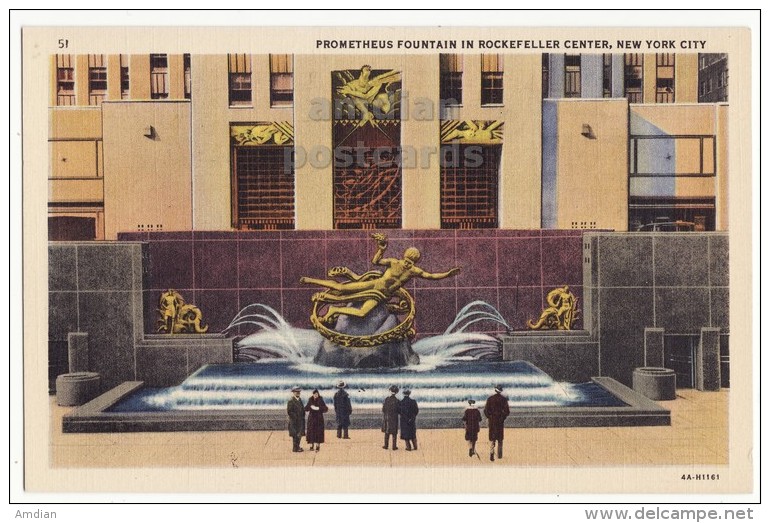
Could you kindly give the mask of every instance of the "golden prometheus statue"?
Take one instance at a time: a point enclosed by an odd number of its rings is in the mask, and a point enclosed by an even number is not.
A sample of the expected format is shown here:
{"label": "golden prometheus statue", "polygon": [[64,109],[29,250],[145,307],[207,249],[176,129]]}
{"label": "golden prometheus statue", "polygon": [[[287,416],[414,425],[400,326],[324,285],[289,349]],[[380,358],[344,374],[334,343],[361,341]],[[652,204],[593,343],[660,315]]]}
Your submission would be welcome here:
{"label": "golden prometheus statue", "polygon": [[[432,280],[440,280],[457,274],[460,269],[455,268],[442,273],[429,273],[416,265],[420,258],[420,251],[414,247],[406,248],[402,259],[390,258],[382,258],[387,246],[387,236],[375,232],[372,236],[377,243],[377,249],[372,260],[372,264],[386,267],[385,271],[373,270],[360,275],[345,267],[334,267],[328,271],[329,277],[342,278],[346,281],[326,280],[304,277],[300,278],[301,283],[317,285],[329,289],[318,293],[312,297],[313,307],[310,318],[314,328],[326,338],[344,347],[371,347],[385,343],[412,337],[415,333],[413,326],[415,310],[413,297],[402,287],[414,277]],[[370,335],[352,335],[331,330],[340,314],[363,319],[380,304],[385,304],[391,314],[406,314],[405,318],[396,326],[384,332]],[[325,308],[325,314],[320,314]]]}

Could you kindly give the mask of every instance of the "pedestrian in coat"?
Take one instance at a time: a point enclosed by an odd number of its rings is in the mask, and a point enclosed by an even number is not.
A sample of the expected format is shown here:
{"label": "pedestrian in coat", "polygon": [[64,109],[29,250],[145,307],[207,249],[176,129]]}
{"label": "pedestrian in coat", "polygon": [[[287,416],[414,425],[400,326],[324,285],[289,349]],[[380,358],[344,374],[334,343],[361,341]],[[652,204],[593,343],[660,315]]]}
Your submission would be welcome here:
{"label": "pedestrian in coat", "polygon": [[308,412],[307,423],[307,433],[306,437],[307,441],[310,445],[310,450],[315,450],[317,453],[320,449],[320,444],[324,442],[324,419],[323,414],[327,412],[328,408],[325,403],[318,390],[316,388],[308,400],[304,410]]}
{"label": "pedestrian in coat", "polygon": [[465,411],[462,419],[465,429],[465,439],[468,443],[469,452],[468,453],[469,457],[473,457],[476,453],[475,445],[478,439],[478,435],[480,431],[481,415],[478,408],[475,404],[475,400],[471,399],[468,402],[468,406]]}
{"label": "pedestrian in coat", "polygon": [[487,399],[484,410],[485,416],[488,420],[490,448],[490,462],[495,460],[494,454],[496,442],[498,446],[497,455],[498,459],[502,458],[503,454],[504,424],[505,420],[510,412],[507,398],[502,395],[503,385],[497,385],[494,390],[494,394]]}
{"label": "pedestrian in coat", "polygon": [[411,452],[412,448],[417,451],[416,430],[416,418],[419,412],[418,404],[415,400],[411,398],[411,391],[407,389],[403,391],[404,398],[399,403],[399,410],[401,437],[406,443],[406,450]]}
{"label": "pedestrian in coat", "polygon": [[395,397],[399,390],[396,386],[389,387],[390,395],[384,400],[382,409],[383,413],[383,419],[382,432],[384,432],[384,444],[383,449],[388,449],[388,438],[392,436],[392,450],[398,450],[396,441],[398,432],[399,408],[399,400]]}
{"label": "pedestrian in coat", "polygon": [[348,431],[350,424],[350,416],[352,412],[352,408],[349,395],[345,389],[347,388],[347,384],[343,381],[339,381],[337,385],[338,390],[334,396],[334,407],[337,426],[337,438],[349,439]]}
{"label": "pedestrian in coat", "polygon": [[292,396],[288,401],[287,405],[288,425],[288,432],[293,441],[292,452],[304,452],[300,445],[301,437],[305,435],[305,410],[303,402],[300,396],[302,390],[298,387],[292,388]]}

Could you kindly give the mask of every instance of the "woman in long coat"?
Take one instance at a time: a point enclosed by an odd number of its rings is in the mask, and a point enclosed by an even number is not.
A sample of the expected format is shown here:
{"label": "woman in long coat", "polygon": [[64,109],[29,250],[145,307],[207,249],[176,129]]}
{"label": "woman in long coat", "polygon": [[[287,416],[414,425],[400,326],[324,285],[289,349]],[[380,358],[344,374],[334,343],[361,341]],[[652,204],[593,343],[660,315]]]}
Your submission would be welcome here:
{"label": "woman in long coat", "polygon": [[325,403],[318,390],[314,390],[305,407],[308,414],[306,426],[306,439],[310,446],[310,450],[315,450],[316,452],[320,450],[320,444],[324,442],[324,421],[323,414],[329,411]]}
{"label": "woman in long coat", "polygon": [[411,452],[412,448],[417,451],[416,432],[416,418],[419,412],[417,402],[410,397],[411,390],[403,390],[404,397],[399,403],[399,410],[401,438],[406,441],[406,450]]}

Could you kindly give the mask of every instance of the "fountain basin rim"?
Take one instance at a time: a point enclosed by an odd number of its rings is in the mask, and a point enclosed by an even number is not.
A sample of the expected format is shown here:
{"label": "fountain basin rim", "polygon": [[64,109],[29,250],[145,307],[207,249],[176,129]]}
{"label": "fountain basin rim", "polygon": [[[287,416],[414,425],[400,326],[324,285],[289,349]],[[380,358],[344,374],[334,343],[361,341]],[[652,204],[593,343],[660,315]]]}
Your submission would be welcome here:
{"label": "fountain basin rim", "polygon": [[183,339],[187,340],[206,339],[221,339],[235,336],[228,336],[220,332],[215,332],[213,333],[187,333],[165,334],[159,334],[155,333],[151,334],[144,334],[143,337],[144,341],[151,340],[161,340],[166,341],[170,339]]}
{"label": "fountain basin rim", "polygon": [[590,331],[586,330],[514,330],[496,335],[502,338],[518,338],[522,337],[526,338],[533,337],[548,337],[555,336],[578,337],[586,337],[590,338],[592,336]]}

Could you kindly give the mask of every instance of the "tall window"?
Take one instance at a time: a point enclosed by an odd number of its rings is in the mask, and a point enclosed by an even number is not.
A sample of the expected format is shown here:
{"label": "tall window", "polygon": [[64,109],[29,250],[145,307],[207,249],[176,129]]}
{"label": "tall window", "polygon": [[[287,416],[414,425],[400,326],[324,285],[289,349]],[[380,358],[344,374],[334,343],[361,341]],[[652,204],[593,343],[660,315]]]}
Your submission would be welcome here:
{"label": "tall window", "polygon": [[150,54],[151,99],[167,99],[169,94],[168,67],[168,58],[166,54]]}
{"label": "tall window", "polygon": [[269,230],[294,228],[294,177],[290,159],[292,146],[237,146],[233,147],[234,196],[233,201],[233,227],[240,229],[252,229]]}
{"label": "tall window", "polygon": [[441,151],[441,190],[440,199],[442,228],[455,229],[495,228],[498,224],[498,185],[501,145],[443,145]]}
{"label": "tall window", "polygon": [[485,54],[480,56],[482,60],[481,77],[481,105],[499,105],[503,103],[503,55],[497,54]]}
{"label": "tall window", "polygon": [[581,55],[577,54],[565,54],[565,98],[579,98],[581,95]]}
{"label": "tall window", "polygon": [[656,56],[656,103],[673,103],[675,100],[675,53],[658,53]]}
{"label": "tall window", "polygon": [[624,87],[625,95],[628,99],[629,103],[643,103],[643,54],[639,53],[632,53],[630,54],[625,54],[624,81]]}
{"label": "tall window", "polygon": [[121,99],[128,99],[130,95],[130,89],[129,66],[129,59],[128,55],[120,54],[120,67],[121,95]]}
{"label": "tall window", "polygon": [[74,69],[71,55],[56,55],[56,62],[57,72],[56,76],[57,82],[57,100],[56,105],[61,106],[75,105],[75,90]]}
{"label": "tall window", "polygon": [[228,54],[229,72],[229,104],[232,106],[250,106],[252,102],[252,86],[251,63],[251,54]]}
{"label": "tall window", "polygon": [[270,54],[270,96],[271,106],[291,106],[293,103],[293,55],[287,54]]}
{"label": "tall window", "polygon": [[612,98],[612,54],[603,54],[603,98]]}
{"label": "tall window", "polygon": [[185,99],[191,99],[191,63],[190,54],[184,54],[183,57],[184,83],[184,95]]}
{"label": "tall window", "polygon": [[440,54],[440,100],[443,105],[462,105],[462,99],[463,55],[459,54]]}
{"label": "tall window", "polygon": [[107,93],[107,71],[105,57],[101,54],[89,54],[88,59],[89,71],[88,69],[89,79],[89,105],[100,105]]}

